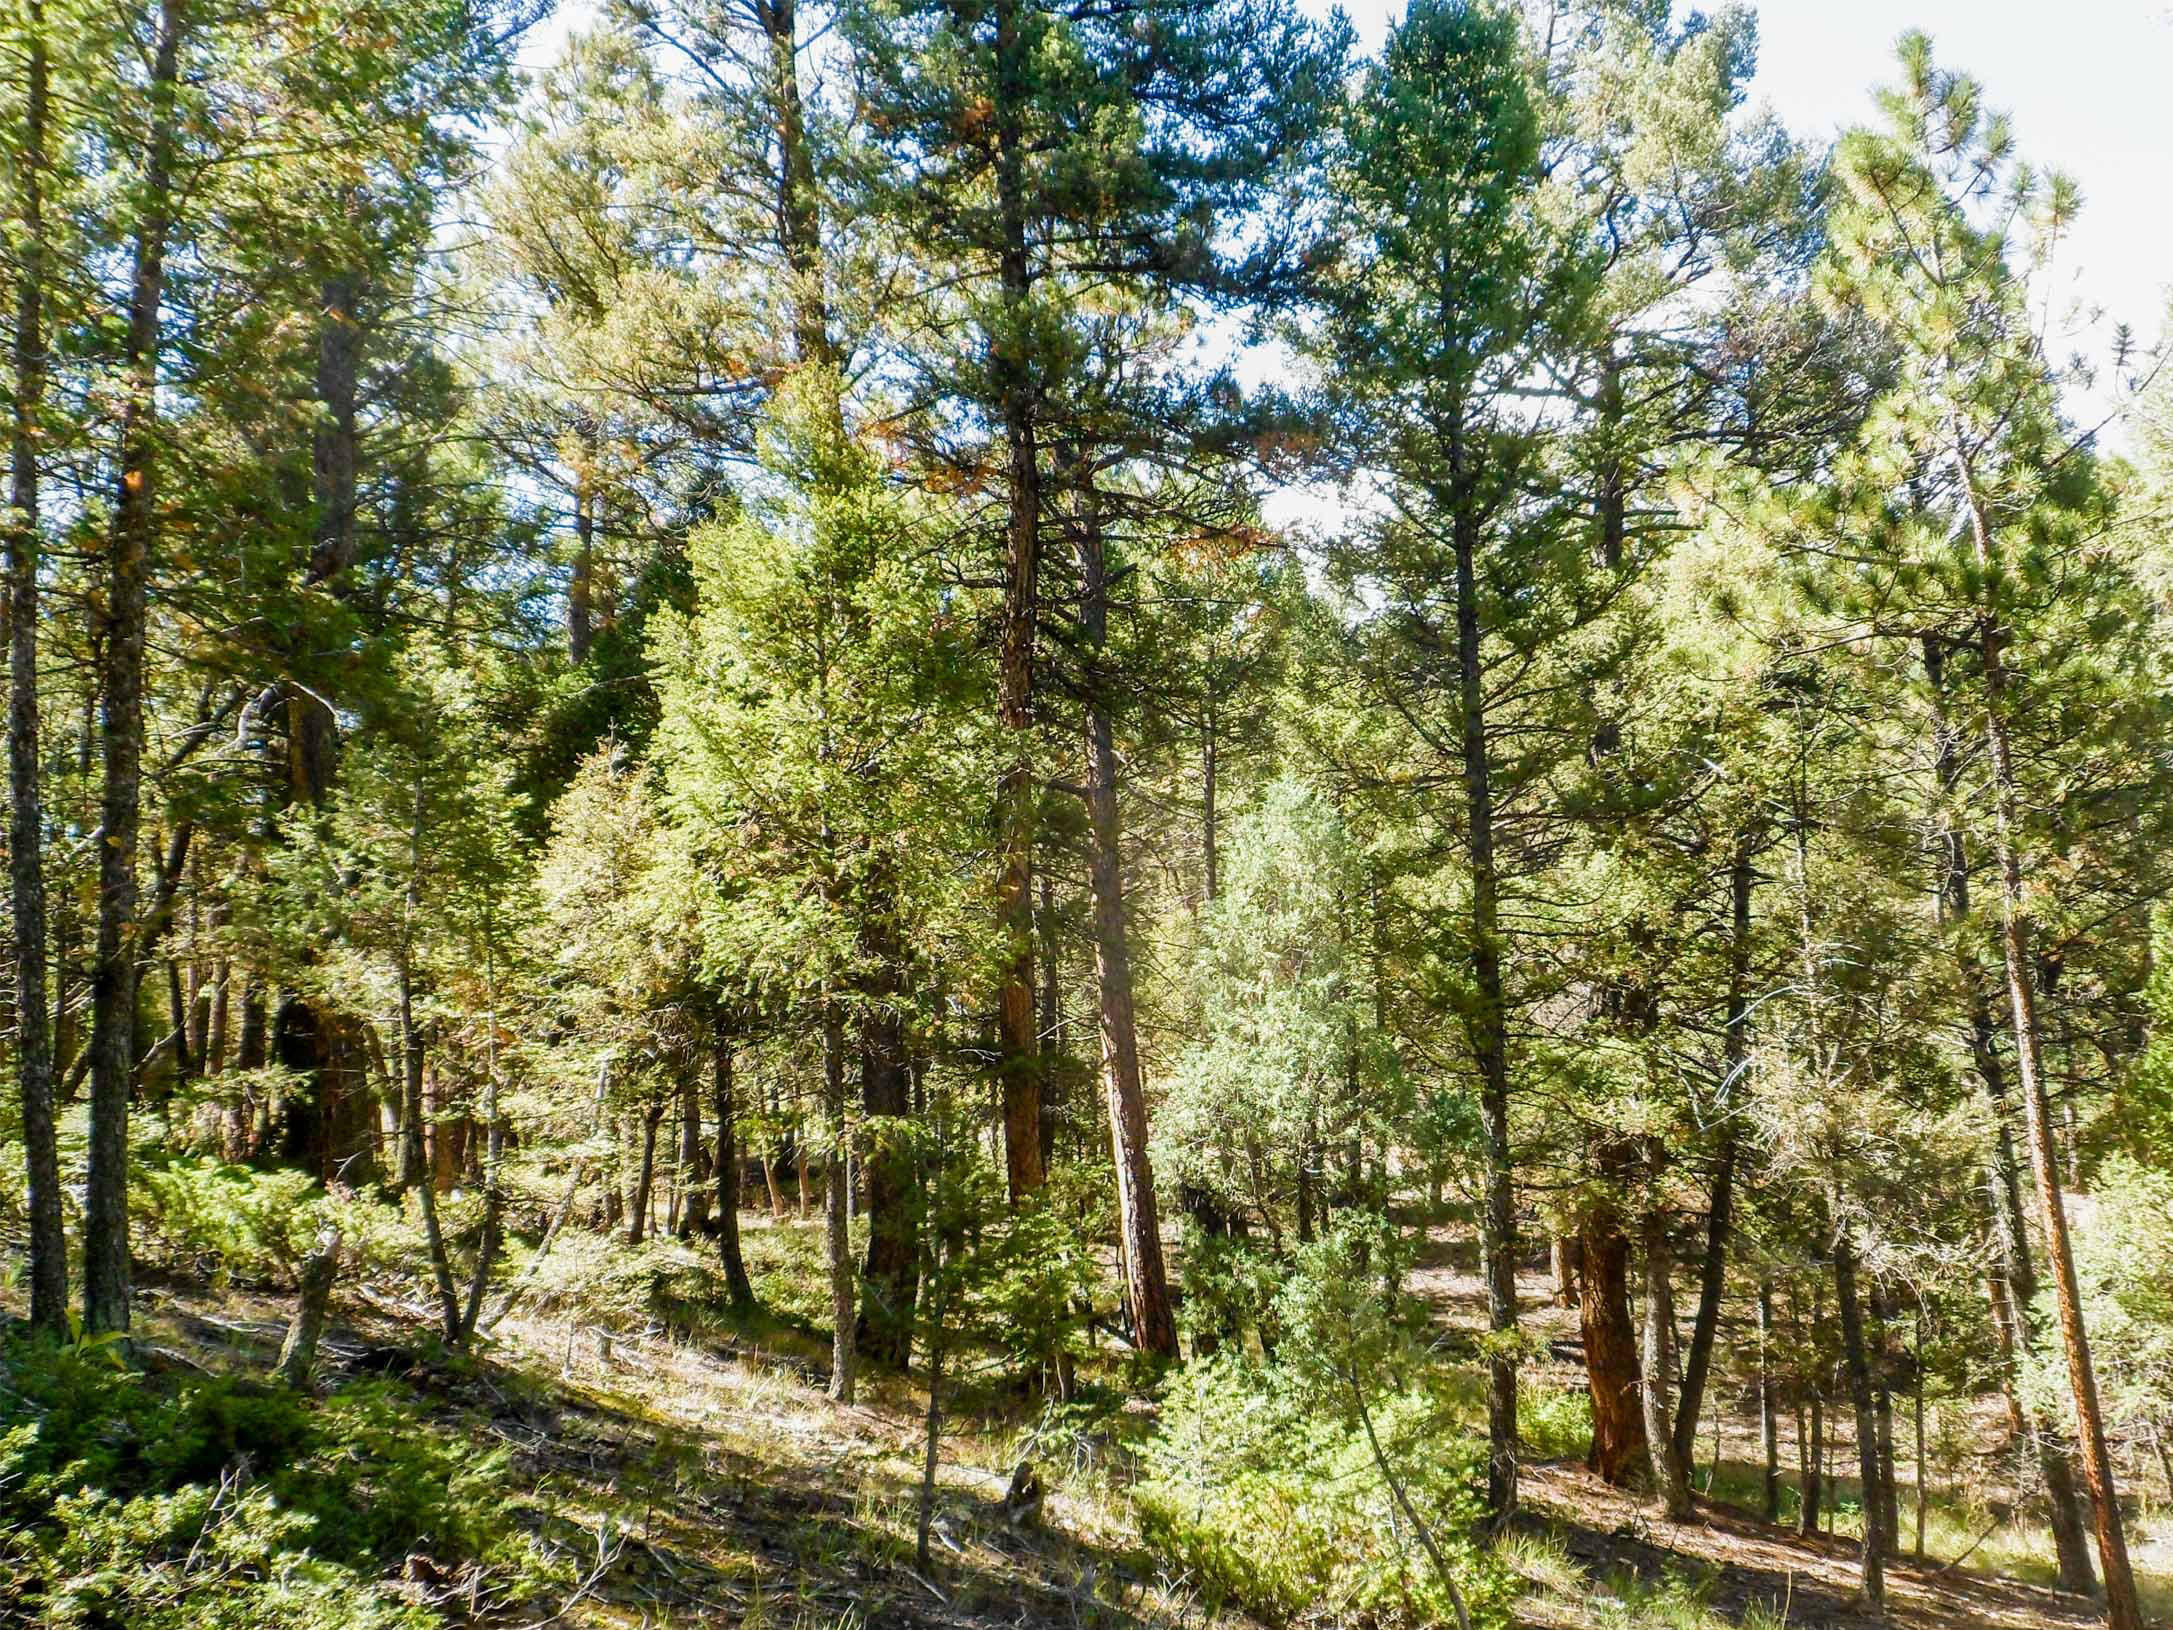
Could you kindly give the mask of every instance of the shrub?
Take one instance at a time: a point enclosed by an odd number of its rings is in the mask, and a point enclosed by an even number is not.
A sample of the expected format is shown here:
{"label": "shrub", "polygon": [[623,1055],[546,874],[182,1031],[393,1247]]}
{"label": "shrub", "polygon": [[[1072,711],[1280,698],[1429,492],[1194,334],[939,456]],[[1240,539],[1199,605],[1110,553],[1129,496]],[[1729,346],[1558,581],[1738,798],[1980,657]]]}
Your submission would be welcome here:
{"label": "shrub", "polygon": [[414,1550],[427,1550],[440,1565],[475,1564],[495,1600],[526,1598],[546,1582],[526,1540],[505,1521],[506,1464],[436,1431],[385,1382],[353,1386],[320,1403],[253,1381],[196,1375],[166,1382],[124,1370],[101,1349],[23,1345],[8,1348],[0,1407],[0,1617],[57,1625],[232,1626],[236,1630],[390,1630],[435,1624],[436,1616],[382,1582]]}
{"label": "shrub", "polygon": [[[1149,1539],[1179,1556],[1224,1598],[1276,1622],[1328,1617],[1374,1625],[1454,1623],[1459,1595],[1477,1624],[1503,1624],[1513,1591],[1509,1575],[1474,1541],[1483,1513],[1484,1444],[1464,1431],[1456,1373],[1426,1359],[1410,1309],[1380,1289],[1394,1276],[1392,1233],[1360,1224],[1304,1250],[1274,1310],[1281,1336],[1274,1360],[1261,1363],[1229,1353],[1190,1367],[1172,1383],[1158,1435],[1150,1442],[1140,1508]],[[1444,1580],[1428,1552],[1429,1539],[1450,1573]]]}

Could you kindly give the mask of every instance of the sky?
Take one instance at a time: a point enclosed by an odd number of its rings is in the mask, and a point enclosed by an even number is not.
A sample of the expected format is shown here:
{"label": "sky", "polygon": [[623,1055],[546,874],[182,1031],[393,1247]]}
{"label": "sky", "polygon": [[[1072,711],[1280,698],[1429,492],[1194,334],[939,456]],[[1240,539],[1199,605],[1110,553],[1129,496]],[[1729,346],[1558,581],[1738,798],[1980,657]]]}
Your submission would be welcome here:
{"label": "sky", "polygon": [[[2113,325],[2126,322],[2143,345],[2160,338],[2173,285],[2173,0],[1949,0],[1769,0],[1757,5],[1761,48],[1750,100],[1769,104],[1799,135],[1823,139],[1873,115],[1872,88],[1894,77],[1893,42],[1910,26],[1931,34],[1937,63],[1972,73],[1985,84],[1989,105],[2012,114],[2020,154],[2036,165],[2064,170],[2080,185],[2085,206],[2054,273],[2071,303],[2103,316],[2073,331],[2069,346],[2101,361],[2108,354]],[[524,62],[536,67],[554,57],[567,32],[593,15],[593,0],[560,0],[559,10],[525,42]],[[1405,0],[1343,0],[1366,50],[1376,47]],[[2116,400],[2105,385],[2072,406],[2092,422],[2110,412]],[[2105,439],[2114,448],[2124,440],[2116,424]],[[1331,0],[1300,0],[1323,14]]]}

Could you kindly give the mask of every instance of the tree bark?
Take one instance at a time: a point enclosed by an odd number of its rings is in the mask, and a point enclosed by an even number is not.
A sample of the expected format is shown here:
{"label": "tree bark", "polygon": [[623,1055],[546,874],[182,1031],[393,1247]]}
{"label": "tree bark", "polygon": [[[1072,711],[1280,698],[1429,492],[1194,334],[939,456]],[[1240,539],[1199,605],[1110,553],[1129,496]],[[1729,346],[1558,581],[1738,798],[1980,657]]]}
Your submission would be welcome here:
{"label": "tree bark", "polygon": [[1770,1283],[1761,1282],[1758,1295],[1758,1369],[1757,1376],[1763,1468],[1761,1490],[1761,1513],[1766,1523],[1776,1522],[1779,1511],[1778,1428],[1774,1403],[1769,1351],[1772,1328],[1772,1295]]}
{"label": "tree bark", "polygon": [[2105,1435],[2055,1156],[2054,1132],[2043,1075],[2041,1041],[2036,1015],[2032,947],[2034,927],[2025,892],[2017,840],[2019,798],[2005,716],[2008,699],[2000,628],[1988,617],[1981,642],[1987,691],[1987,732],[1993,766],[1997,823],[1996,855],[2002,883],[2002,936],[2025,1122],[2068,1366],[2085,1481],[2094,1519],[2110,1630],[2139,1630],[2142,1622]]}
{"label": "tree bark", "polygon": [[744,1259],[739,1228],[741,1160],[736,1137],[732,1035],[721,1009],[712,1024],[712,1102],[718,1125],[715,1172],[719,1243],[728,1296],[736,1309],[752,1306],[755,1297]]}
{"label": "tree bark", "polygon": [[[1465,1015],[1467,1040],[1478,1075],[1484,1158],[1481,1240],[1490,1332],[1497,1341],[1488,1364],[1488,1508],[1498,1524],[1514,1513],[1518,1498],[1517,1363],[1511,1343],[1518,1327],[1515,1229],[1506,1002],[1501,963],[1500,881],[1496,865],[1492,776],[1485,708],[1477,575],[1479,521],[1469,499],[1456,503],[1453,521],[1461,755],[1468,831],[1472,998]],[[1460,426],[1451,445],[1451,480],[1460,490],[1469,482]]]}
{"label": "tree bark", "polygon": [[1685,1522],[1695,1514],[1684,1460],[1675,1452],[1670,1403],[1673,1373],[1674,1319],[1671,1292],[1672,1261],[1665,1215],[1655,1206],[1647,1211],[1644,1223],[1645,1269],[1644,1323],[1640,1393],[1653,1476],[1667,1521]]}
{"label": "tree bark", "polygon": [[1732,1224],[1734,1179],[1738,1156],[1738,1140],[1731,1100],[1748,1054],[1748,1021],[1751,896],[1754,880],[1750,833],[1737,833],[1730,875],[1729,989],[1727,994],[1722,1089],[1715,1097],[1719,1126],[1699,1296],[1677,1407],[1673,1445],[1676,1457],[1686,1470],[1691,1463],[1718,1328]]}
{"label": "tree bark", "polygon": [[1080,482],[1077,534],[1082,584],[1082,632],[1090,663],[1087,706],[1090,853],[1104,1081],[1116,1174],[1119,1218],[1134,1331],[1143,1350],[1171,1360],[1179,1356],[1177,1332],[1169,1295],[1154,1180],[1148,1153],[1148,1128],[1137,1042],[1134,997],[1123,894],[1118,768],[1103,665],[1107,631],[1109,566],[1090,469]]}
{"label": "tree bark", "polygon": [[337,1275],[342,1237],[336,1228],[321,1233],[311,1254],[299,1268],[297,1308],[287,1331],[275,1369],[275,1379],[287,1386],[299,1389],[308,1387],[316,1353],[328,1313],[331,1294]]}
{"label": "tree bark", "polygon": [[1640,1395],[1638,1340],[1629,1307],[1628,1274],[1630,1247],[1611,1194],[1586,1208],[1581,1234],[1580,1322],[1594,1426],[1588,1465],[1604,1481],[1615,1487],[1642,1488],[1649,1485],[1649,1444]]}
{"label": "tree bark", "polygon": [[[869,1219],[859,1315],[859,1344],[873,1360],[902,1371],[910,1363],[920,1255],[914,1191],[914,1161],[907,1135],[910,1083],[905,1054],[905,1033],[893,980],[886,979],[862,1025],[862,1095],[870,1145],[864,1161]],[[894,947],[882,946],[887,965]]]}
{"label": "tree bark", "polygon": [[998,1048],[1003,1099],[1007,1182],[1014,1205],[1042,1188],[1046,1176],[1041,1157],[1041,1085],[1034,1022],[1031,903],[1032,859],[1038,805],[1030,755],[1035,693],[1035,651],[1038,638],[1040,536],[1043,495],[1039,449],[1040,390],[1035,372],[1027,310],[1033,280],[1026,233],[1025,173],[1027,138],[1024,121],[1031,45],[1020,25],[1021,0],[995,0],[994,174],[999,242],[998,267],[1003,319],[990,341],[990,366],[1004,442],[1009,503],[999,641],[998,722],[1013,751],[996,791],[1003,852],[998,890],[999,925],[1010,951],[1001,975]]}
{"label": "tree bark", "polygon": [[185,0],[162,0],[149,88],[151,110],[122,367],[126,396],[121,415],[118,456],[119,480],[110,537],[100,721],[104,752],[97,945],[92,982],[92,1041],[89,1160],[84,1221],[84,1325],[91,1333],[129,1329],[131,1272],[127,1202],[128,1115],[134,1075],[136,855],[140,816],[147,588],[157,523],[153,485],[165,254],[172,223],[172,178],[178,134],[178,77]]}
{"label": "tree bark", "polygon": [[661,1098],[644,1111],[642,1127],[642,1142],[634,1188],[628,1207],[628,1243],[636,1245],[641,1244],[648,1228],[654,1183],[655,1153],[659,1128],[668,1106]]}
{"label": "tree bark", "polygon": [[1855,1276],[1853,1247],[1844,1228],[1836,1234],[1833,1263],[1837,1305],[1842,1332],[1844,1366],[1853,1409],[1864,1522],[1861,1550],[1861,1594],[1873,1611],[1883,1611],[1885,1595],[1883,1567],[1892,1543],[1885,1530],[1886,1510],[1879,1496],[1880,1478],[1872,1379]]}
{"label": "tree bark", "polygon": [[681,1083],[680,1134],[678,1166],[681,1207],[675,1230],[677,1238],[689,1239],[706,1225],[710,1202],[709,1174],[705,1167],[707,1156],[702,1140],[702,1117],[700,1081],[690,1072]]}
{"label": "tree bark", "polygon": [[47,160],[49,70],[42,0],[25,0],[26,79],[17,166],[20,243],[12,361],[15,375],[11,439],[7,577],[9,640],[8,756],[11,793],[8,840],[16,972],[17,1080],[25,1148],[30,1262],[30,1320],[34,1328],[63,1335],[67,1325],[68,1281],[54,1098],[54,1054],[47,977],[47,924],[43,866],[38,650],[41,541],[39,443],[47,370],[43,325],[44,273],[43,183]]}
{"label": "tree bark", "polygon": [[[835,1144],[825,1163],[824,1221],[833,1321],[832,1372],[827,1395],[836,1402],[849,1403],[854,1399],[856,1313],[848,1229],[846,1185],[840,1148]],[[844,1040],[842,1022],[835,1000],[824,997],[824,1106],[832,1129],[843,1129],[845,1107],[843,1073]]]}

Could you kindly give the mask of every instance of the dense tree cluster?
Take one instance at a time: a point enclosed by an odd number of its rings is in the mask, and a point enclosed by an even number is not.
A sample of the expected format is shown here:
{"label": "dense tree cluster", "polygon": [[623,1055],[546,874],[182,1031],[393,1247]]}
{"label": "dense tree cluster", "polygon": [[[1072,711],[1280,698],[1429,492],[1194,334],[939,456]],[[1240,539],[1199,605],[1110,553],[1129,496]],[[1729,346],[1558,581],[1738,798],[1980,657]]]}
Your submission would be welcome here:
{"label": "dense tree cluster", "polygon": [[[1219,1351],[1278,1353],[1348,1390],[1390,1485],[1363,1375],[1389,1348],[1409,1248],[1448,1222],[1477,1236],[1489,1331],[1459,1362],[1484,1379],[1486,1509],[1518,1505],[1523,1269],[1548,1256],[1583,1332],[1594,1469],[1682,1514],[1720,1391],[1755,1401],[1776,1512],[1778,1419],[1846,1412],[1864,1494],[1863,1590],[1901,1547],[1894,1413],[1932,1395],[2001,1401],[2016,1481],[2048,1510],[2062,1580],[2139,1624],[2118,1498],[2173,1424],[2170,978],[2161,964],[2173,778],[2173,395],[2122,345],[2123,457],[2078,422],[2055,257],[2076,189],[2027,165],[1979,86],[1908,35],[1877,123],[1820,149],[1749,106],[1755,20],[1624,0],[1539,8],[1415,0],[1372,59],[1283,0],[607,0],[532,84],[514,73],[520,4],[17,0],[0,29],[9,345],[9,1221],[38,1327],[129,1330],[132,1222],[173,1163],[207,1156],[369,1199],[414,1231],[431,1315],[452,1348],[481,1340],[562,1229],[714,1242],[734,1302],[752,1303],[740,1213],[822,1210],[833,1398],[869,1366],[933,1376],[969,1341],[1068,1398],[1095,1330],[1119,1331],[1146,1389]],[[1351,1306],[1274,1292],[1333,1249]],[[1316,525],[1272,524],[1293,488],[1341,495]],[[1818,1526],[1822,1479],[1806,1451],[1799,1520]]]}

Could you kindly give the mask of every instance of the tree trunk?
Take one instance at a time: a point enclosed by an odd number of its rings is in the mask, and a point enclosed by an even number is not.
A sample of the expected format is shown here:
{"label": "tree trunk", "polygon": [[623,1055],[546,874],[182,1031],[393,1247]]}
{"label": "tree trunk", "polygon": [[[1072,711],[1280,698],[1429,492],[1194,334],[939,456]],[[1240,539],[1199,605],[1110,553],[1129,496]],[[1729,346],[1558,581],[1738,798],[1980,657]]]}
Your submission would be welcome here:
{"label": "tree trunk", "polygon": [[1042,1187],[1040,1078],[1033,1022],[1031,867],[1038,803],[1028,749],[1034,716],[1042,486],[1038,443],[1040,402],[1031,353],[1033,326],[1025,309],[1032,292],[1026,216],[1026,101],[1032,43],[1021,26],[1021,0],[995,0],[995,174],[1002,321],[991,337],[990,359],[1007,459],[1008,510],[998,664],[998,722],[1014,753],[997,787],[1002,853],[998,893],[999,923],[1011,952],[1002,973],[999,1009],[998,1067],[1003,1093],[1007,1182],[1014,1204]]}
{"label": "tree trunk", "polygon": [[863,1022],[862,1094],[870,1146],[864,1161],[869,1217],[859,1317],[859,1343],[873,1360],[901,1371],[908,1367],[911,1355],[920,1254],[914,1190],[914,1162],[908,1138],[910,1081],[905,1056],[905,1032],[890,979]]}
{"label": "tree trunk", "polygon": [[1638,1341],[1629,1306],[1628,1273],[1630,1246],[1611,1195],[1587,1208],[1581,1228],[1580,1322],[1593,1418],[1593,1433],[1588,1465],[1608,1485],[1626,1488],[1649,1487],[1649,1445],[1640,1395]]}
{"label": "tree trunk", "polygon": [[1040,1146],[1044,1174],[1053,1169],[1056,1131],[1064,1109],[1058,1096],[1064,1045],[1060,988],[1061,970],[1056,935],[1056,907],[1052,881],[1045,872],[1038,877],[1041,994],[1039,1019],[1040,1093]]}
{"label": "tree trunk", "polygon": [[1856,1283],[1853,1247],[1844,1228],[1837,1233],[1834,1248],[1834,1275],[1838,1313],[1842,1330],[1844,1366],[1853,1410],[1864,1523],[1861,1550],[1861,1594],[1874,1612],[1883,1611],[1885,1595],[1883,1568],[1891,1543],[1885,1530],[1886,1510],[1879,1496],[1880,1471],[1871,1373]]}
{"label": "tree trunk", "polygon": [[628,1243],[635,1245],[642,1243],[648,1227],[654,1186],[655,1154],[660,1124],[669,1105],[660,1099],[643,1112],[642,1141],[634,1189],[628,1205]]}
{"label": "tree trunk", "polygon": [[1665,1215],[1655,1206],[1648,1211],[1644,1223],[1645,1269],[1644,1322],[1640,1392],[1653,1477],[1668,1521],[1683,1522],[1695,1515],[1684,1461],[1675,1451],[1670,1402],[1673,1374],[1674,1319],[1671,1292],[1672,1262]]}
{"label": "tree trunk", "polygon": [[736,1141],[732,1035],[720,1008],[712,1027],[712,1107],[718,1123],[715,1174],[720,1251],[728,1295],[735,1308],[750,1307],[755,1299],[742,1251],[739,1226],[741,1159]]}
{"label": "tree trunk", "polygon": [[30,1262],[30,1321],[35,1329],[66,1333],[68,1285],[53,1081],[54,1055],[47,973],[47,925],[43,867],[38,653],[41,535],[38,441],[45,394],[43,182],[46,164],[49,73],[42,0],[25,0],[24,23],[27,40],[25,98],[17,164],[20,242],[13,348],[14,375],[7,575],[9,642],[8,760],[11,789],[9,845],[17,1011],[17,1079],[25,1148]]}
{"label": "tree trunk", "polygon": [[1148,1126],[1137,1046],[1134,1000],[1123,892],[1117,761],[1102,665],[1107,633],[1108,563],[1090,469],[1080,484],[1081,515],[1076,529],[1082,578],[1082,630],[1091,668],[1087,706],[1090,851],[1104,1082],[1111,1130],[1128,1297],[1137,1338],[1143,1350],[1171,1360],[1180,1355],[1168,1288],[1154,1181],[1148,1154]]}
{"label": "tree trunk", "polygon": [[1987,713],[1998,813],[1997,857],[2002,881],[2002,930],[2025,1123],[2068,1366],[2084,1474],[2094,1519],[2110,1630],[2139,1630],[2142,1622],[2105,1435],[2054,1150],[2050,1109],[2043,1078],[2041,1044],[2035,1012],[2031,947],[2033,924],[2029,915],[2016,841],[2018,797],[2003,712],[2006,700],[1998,630],[1988,625],[1983,641],[1989,707]]}
{"label": "tree trunk", "polygon": [[[833,1322],[832,1372],[827,1395],[841,1404],[853,1402],[856,1315],[843,1163],[835,1144],[825,1164],[824,1222]],[[835,1001],[824,998],[824,1106],[832,1128],[841,1128],[844,1122],[843,1037],[842,1023]]]}
{"label": "tree trunk", "polygon": [[1555,1281],[1555,1299],[1558,1307],[1573,1308],[1579,1306],[1578,1265],[1581,1248],[1578,1236],[1574,1234],[1556,1234],[1550,1242],[1550,1265]]}
{"label": "tree trunk", "polygon": [[104,751],[97,944],[92,983],[92,1036],[89,1157],[84,1218],[84,1326],[91,1332],[126,1331],[130,1321],[130,1259],[127,1200],[127,1125],[134,1070],[136,855],[140,812],[147,589],[157,519],[154,494],[156,399],[166,247],[172,221],[172,177],[177,139],[179,58],[185,0],[163,0],[148,91],[151,110],[122,371],[126,390],[119,433],[119,480],[111,528],[100,719]]}
{"label": "tree trunk", "polygon": [[705,1227],[709,1206],[708,1173],[705,1169],[706,1153],[702,1140],[702,1114],[699,1078],[689,1072],[681,1082],[680,1137],[677,1165],[681,1207],[675,1227],[676,1236],[684,1241]]}
{"label": "tree trunk", "polygon": [[1758,1298],[1758,1368],[1757,1375],[1762,1453],[1761,1513],[1766,1523],[1777,1521],[1779,1509],[1778,1430],[1773,1395],[1769,1350],[1772,1327],[1772,1295],[1770,1283],[1761,1281]]}
{"label": "tree trunk", "polygon": [[[2016,1359],[2034,1354],[2038,1338],[2033,1311],[2037,1287],[2023,1205],[2020,1175],[2009,1119],[2007,1082],[1998,1049],[1996,1027],[1982,969],[1967,937],[1971,916],[1970,872],[1963,834],[1954,820],[1940,819],[1943,868],[1938,897],[1942,920],[1957,937],[1957,953],[1968,1004],[1972,1061],[1989,1100],[1995,1123],[1985,1178],[2000,1277],[1994,1280],[1995,1318],[2003,1349],[2002,1383],[2015,1433],[2035,1451],[2046,1487],[2061,1588],[2094,1596],[2098,1584],[2091,1559],[2081,1496],[2067,1451],[2042,1423],[2025,1417],[2015,1381]],[[1936,728],[1935,769],[1942,795],[1953,798],[1962,774],[1961,742],[1946,707],[1945,646],[1929,635],[1922,643],[1923,661],[1933,700]]]}
{"label": "tree trunk", "polygon": [[[1460,503],[1453,521],[1461,748],[1471,879],[1470,932],[1471,999],[1464,1015],[1468,1042],[1478,1073],[1484,1159],[1481,1243],[1490,1332],[1497,1340],[1488,1364],[1488,1508],[1497,1524],[1514,1513],[1518,1500],[1517,1367],[1512,1341],[1518,1326],[1515,1229],[1506,1001],[1501,964],[1498,875],[1495,862],[1493,792],[1485,710],[1477,575],[1478,521],[1469,503]],[[1460,432],[1451,446],[1452,477],[1460,487],[1468,480]]]}
{"label": "tree trunk", "polygon": [[1699,1298],[1685,1364],[1675,1424],[1674,1449],[1678,1460],[1686,1469],[1691,1461],[1718,1328],[1732,1222],[1734,1179],[1738,1156],[1737,1123],[1730,1104],[1748,1055],[1748,1024],[1751,893],[1754,883],[1750,833],[1738,833],[1730,873],[1729,987],[1726,1006],[1723,1085],[1715,1100],[1719,1126]]}
{"label": "tree trunk", "polygon": [[1882,1533],[1890,1559],[1899,1557],[1899,1507],[1890,1364],[1889,1313],[1883,1294],[1875,1279],[1868,1290],[1867,1299],[1871,1319],[1867,1334],[1868,1356],[1871,1368],[1874,1419],[1876,1430],[1878,1475],[1876,1494],[1881,1510]]}
{"label": "tree trunk", "polygon": [[308,1386],[316,1352],[328,1314],[331,1293],[337,1277],[341,1236],[336,1227],[321,1234],[312,1253],[301,1264],[298,1275],[298,1301],[275,1368],[275,1378],[284,1385],[302,1390]]}
{"label": "tree trunk", "polygon": [[[2001,880],[2002,938],[2024,1116],[2069,1372],[2080,1451],[2097,1534],[2109,1630],[2140,1630],[2142,1621],[2104,1429],[2055,1157],[2054,1133],[2042,1064],[2042,1045],[2035,1005],[2034,923],[2025,888],[2020,852],[2020,792],[2009,736],[2010,683],[2006,665],[2004,629],[1998,618],[1995,600],[1978,622],[1995,811],[1995,852]],[[1956,461],[1968,505],[1978,566],[1989,594],[1996,595],[2003,564],[1996,554],[1990,521],[1976,489],[1965,437],[1953,426]]]}
{"label": "tree trunk", "polygon": [[1809,1406],[1809,1433],[1805,1436],[1800,1410],[1798,1420],[1799,1500],[1798,1533],[1806,1537],[1816,1536],[1820,1531],[1825,1453],[1823,1427],[1823,1397],[1814,1389]]}

